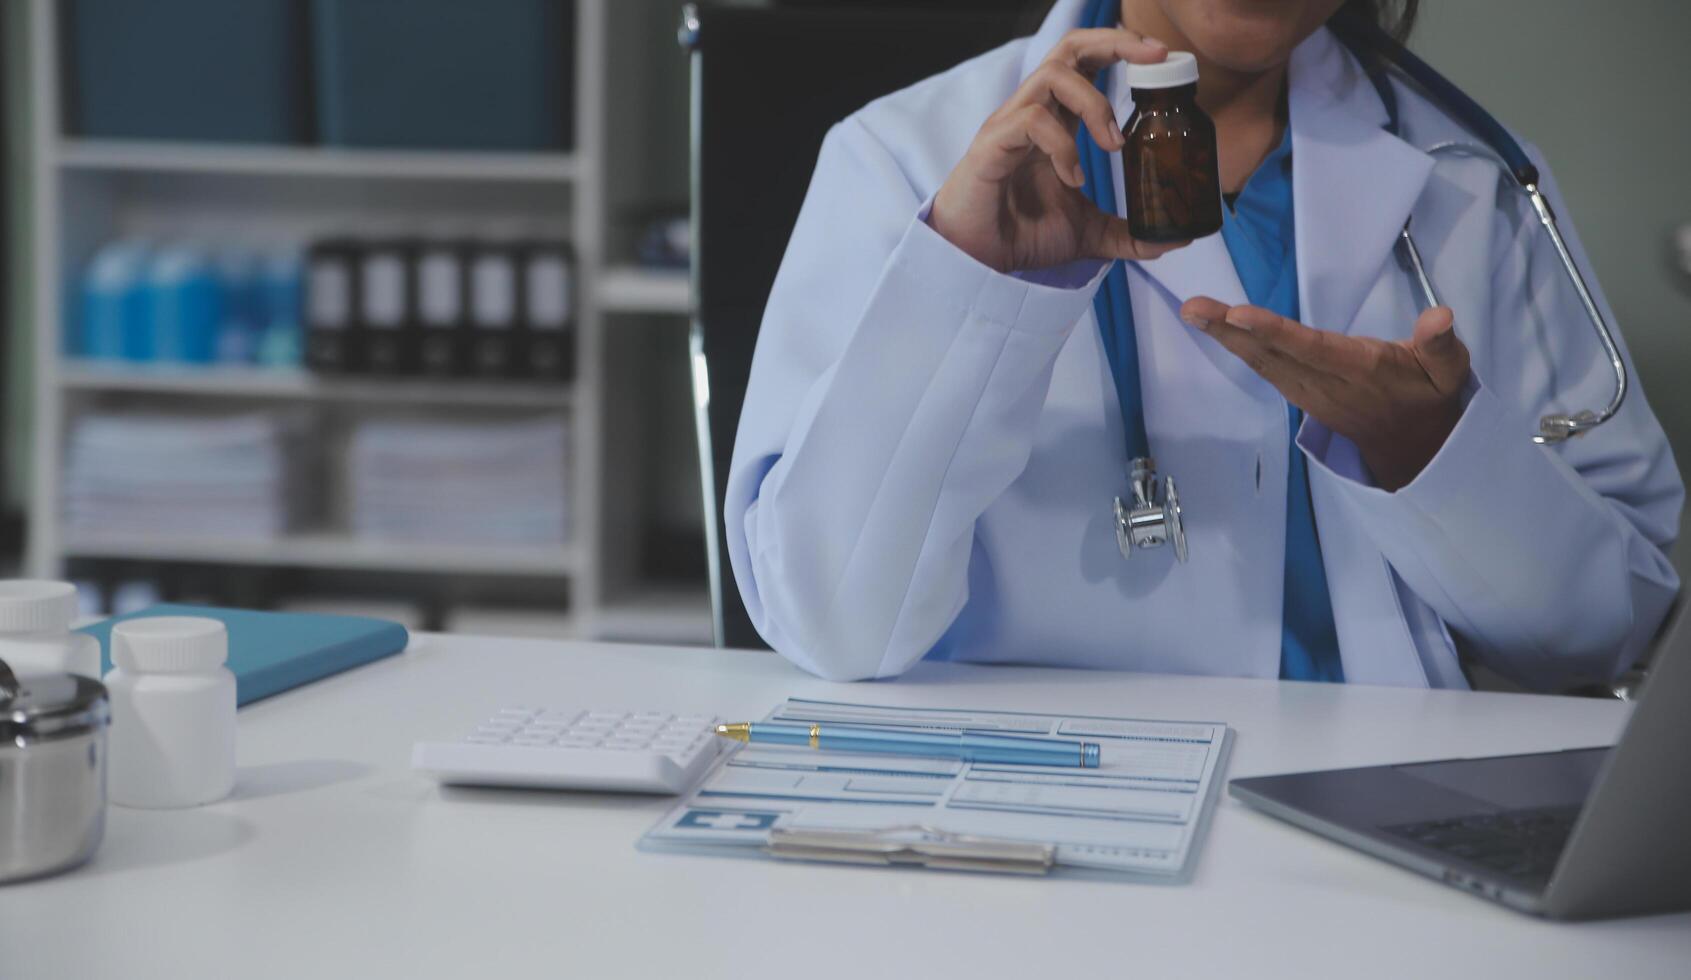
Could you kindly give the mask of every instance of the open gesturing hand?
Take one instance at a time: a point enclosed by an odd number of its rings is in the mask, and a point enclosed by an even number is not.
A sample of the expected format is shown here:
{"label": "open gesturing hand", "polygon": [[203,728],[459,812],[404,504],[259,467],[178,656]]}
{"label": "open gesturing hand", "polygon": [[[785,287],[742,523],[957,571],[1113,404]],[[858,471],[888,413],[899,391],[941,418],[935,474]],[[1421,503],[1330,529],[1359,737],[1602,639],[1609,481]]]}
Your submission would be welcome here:
{"label": "open gesturing hand", "polygon": [[1453,331],[1453,313],[1446,307],[1429,308],[1418,317],[1411,338],[1402,343],[1317,330],[1257,306],[1230,306],[1208,297],[1195,297],[1182,305],[1181,317],[1217,341],[1276,387],[1290,403],[1356,444],[1378,487],[1392,492],[1410,483],[1436,455],[1462,415],[1461,393],[1469,375],[1469,352]]}

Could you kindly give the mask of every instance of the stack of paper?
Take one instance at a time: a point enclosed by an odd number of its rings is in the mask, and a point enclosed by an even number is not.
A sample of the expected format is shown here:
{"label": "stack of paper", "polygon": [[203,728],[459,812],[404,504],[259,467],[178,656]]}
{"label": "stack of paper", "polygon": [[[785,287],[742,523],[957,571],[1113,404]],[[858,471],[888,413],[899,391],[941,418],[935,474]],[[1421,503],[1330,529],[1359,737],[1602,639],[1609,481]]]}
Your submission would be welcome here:
{"label": "stack of paper", "polygon": [[73,535],[158,535],[253,539],[275,538],[293,528],[302,494],[294,492],[302,475],[295,463],[303,429],[293,417],[264,413],[216,416],[93,412],[77,417],[68,440],[63,499],[66,530]]}
{"label": "stack of paper", "polygon": [[350,524],[354,535],[407,542],[476,545],[555,545],[565,542],[567,510],[566,462],[568,435],[565,419],[555,414],[500,421],[467,421],[432,418],[379,418],[360,422],[352,434],[349,462]]}

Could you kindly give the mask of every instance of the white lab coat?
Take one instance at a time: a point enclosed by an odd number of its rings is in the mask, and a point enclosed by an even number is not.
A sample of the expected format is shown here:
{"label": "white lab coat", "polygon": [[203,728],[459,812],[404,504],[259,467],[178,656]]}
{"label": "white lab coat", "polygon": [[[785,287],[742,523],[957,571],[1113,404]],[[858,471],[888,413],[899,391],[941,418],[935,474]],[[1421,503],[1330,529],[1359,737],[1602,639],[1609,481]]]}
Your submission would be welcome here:
{"label": "white lab coat", "polygon": [[[1167,548],[1124,561],[1113,537],[1111,498],[1127,491],[1122,420],[1092,310],[1098,264],[1020,275],[994,273],[951,245],[924,222],[928,204],[981,125],[1078,19],[1081,0],[1060,0],[1040,31],[865,107],[830,131],[766,311],[734,451],[725,507],[732,569],[756,627],[775,649],[803,668],[835,680],[895,676],[924,657],[1275,678],[1281,655],[1289,426],[1283,398],[1234,356],[1177,318],[1181,301],[1204,293],[1227,303],[1247,302],[1221,235],[1128,269],[1150,446],[1162,472],[1177,479],[1190,541],[1190,563],[1177,566]],[[1676,532],[1684,492],[1668,443],[1637,387],[1616,418],[1592,434],[1549,449],[1529,442],[1543,411],[1605,404],[1612,373],[1526,202],[1489,161],[1429,155],[1416,148],[1467,135],[1435,107],[1398,85],[1404,139],[1385,132],[1382,101],[1348,52],[1323,28],[1295,49],[1288,73],[1300,311],[1304,322],[1323,329],[1393,339],[1409,336],[1419,299],[1392,246],[1406,216],[1472,358],[1471,398],[1445,446],[1413,483],[1392,494],[1371,486],[1354,444],[1309,419],[1296,436],[1310,463],[1311,493],[1348,682],[1462,688],[1456,644],[1503,674],[1543,688],[1617,674],[1646,647],[1679,586],[1665,553]],[[1547,169],[1544,182],[1589,282],[1595,283]],[[1132,106],[1118,68],[1112,98],[1122,119]]]}

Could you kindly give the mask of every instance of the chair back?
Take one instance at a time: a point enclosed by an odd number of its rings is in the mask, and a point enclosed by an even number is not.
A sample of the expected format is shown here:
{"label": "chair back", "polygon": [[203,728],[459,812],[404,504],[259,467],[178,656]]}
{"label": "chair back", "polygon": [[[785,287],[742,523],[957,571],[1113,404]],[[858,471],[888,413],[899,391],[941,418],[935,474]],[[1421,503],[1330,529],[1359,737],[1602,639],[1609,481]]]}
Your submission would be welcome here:
{"label": "chair back", "polygon": [[868,102],[931,76],[1011,39],[1026,23],[1025,14],[1003,9],[775,8],[688,6],[681,39],[690,50],[694,322],[690,333],[716,644],[731,647],[766,647],[753,627],[734,582],[723,545],[726,528],[721,510],[735,435],[765,304],[803,201],[822,141],[829,128]]}

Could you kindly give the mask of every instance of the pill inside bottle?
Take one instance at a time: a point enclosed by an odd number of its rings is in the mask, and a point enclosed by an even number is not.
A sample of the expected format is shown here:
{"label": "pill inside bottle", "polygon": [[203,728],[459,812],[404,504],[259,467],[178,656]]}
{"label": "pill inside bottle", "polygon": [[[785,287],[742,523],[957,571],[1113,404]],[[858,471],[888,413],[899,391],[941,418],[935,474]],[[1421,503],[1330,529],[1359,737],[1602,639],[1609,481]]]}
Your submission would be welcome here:
{"label": "pill inside bottle", "polygon": [[1214,123],[1196,104],[1198,69],[1193,53],[1172,50],[1161,64],[1126,64],[1126,76],[1134,104],[1134,113],[1123,128],[1125,143],[1122,153],[1126,208],[1132,236],[1148,242],[1173,242],[1190,240],[1213,234],[1222,227],[1222,207]]}

